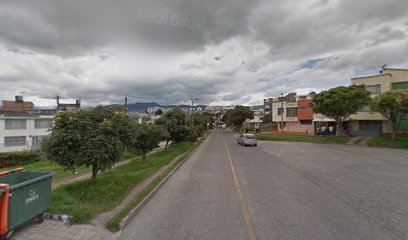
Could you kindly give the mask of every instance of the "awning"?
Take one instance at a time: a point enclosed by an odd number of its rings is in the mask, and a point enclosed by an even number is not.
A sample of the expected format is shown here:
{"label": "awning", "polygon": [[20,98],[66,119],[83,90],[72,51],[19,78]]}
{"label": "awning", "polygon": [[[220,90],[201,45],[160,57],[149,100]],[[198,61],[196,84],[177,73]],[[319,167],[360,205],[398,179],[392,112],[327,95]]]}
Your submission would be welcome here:
{"label": "awning", "polygon": [[313,122],[335,122],[335,120],[330,118],[317,118],[319,119],[314,119]]}

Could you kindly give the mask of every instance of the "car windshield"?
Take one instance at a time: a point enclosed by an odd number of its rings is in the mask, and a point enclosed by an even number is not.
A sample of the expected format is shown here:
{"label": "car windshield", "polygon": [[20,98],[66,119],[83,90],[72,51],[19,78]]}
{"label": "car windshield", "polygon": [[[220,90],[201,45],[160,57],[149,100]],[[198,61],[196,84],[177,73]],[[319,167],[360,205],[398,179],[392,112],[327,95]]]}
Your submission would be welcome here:
{"label": "car windshield", "polygon": [[244,138],[249,139],[256,139],[255,135],[244,135]]}

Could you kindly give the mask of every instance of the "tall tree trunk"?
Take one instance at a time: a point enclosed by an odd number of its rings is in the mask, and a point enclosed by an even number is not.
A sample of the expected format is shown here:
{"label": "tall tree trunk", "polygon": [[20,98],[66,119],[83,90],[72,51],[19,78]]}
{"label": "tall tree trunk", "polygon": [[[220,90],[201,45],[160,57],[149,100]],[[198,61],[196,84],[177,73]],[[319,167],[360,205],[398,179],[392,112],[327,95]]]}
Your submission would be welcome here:
{"label": "tall tree trunk", "polygon": [[336,120],[336,136],[342,136],[342,122],[340,120]]}
{"label": "tall tree trunk", "polygon": [[166,140],[166,143],[165,148],[167,149],[169,141],[170,140]]}
{"label": "tall tree trunk", "polygon": [[396,127],[392,120],[391,119],[389,120],[391,129],[392,140],[395,140],[396,132]]}
{"label": "tall tree trunk", "polygon": [[92,175],[91,179],[94,181],[96,179],[98,171],[99,171],[99,169],[96,165],[92,165]]}

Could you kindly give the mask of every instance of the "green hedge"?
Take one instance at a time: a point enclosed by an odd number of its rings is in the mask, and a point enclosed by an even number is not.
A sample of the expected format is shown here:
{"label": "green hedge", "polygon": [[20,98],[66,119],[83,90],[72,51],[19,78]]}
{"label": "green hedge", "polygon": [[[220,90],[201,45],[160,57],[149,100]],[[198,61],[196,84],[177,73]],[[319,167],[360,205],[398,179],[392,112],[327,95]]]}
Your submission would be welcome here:
{"label": "green hedge", "polygon": [[0,153],[0,168],[19,166],[38,161],[42,158],[39,151],[22,151],[20,152],[16,152]]}

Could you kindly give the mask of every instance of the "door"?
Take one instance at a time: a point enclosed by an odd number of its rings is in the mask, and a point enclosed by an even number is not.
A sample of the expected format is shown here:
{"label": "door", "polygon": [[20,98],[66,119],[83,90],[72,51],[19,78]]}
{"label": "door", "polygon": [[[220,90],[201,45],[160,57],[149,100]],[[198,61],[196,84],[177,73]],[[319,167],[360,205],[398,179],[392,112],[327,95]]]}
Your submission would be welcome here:
{"label": "door", "polygon": [[369,120],[360,120],[359,123],[359,131],[358,135],[360,136],[369,137],[375,137],[380,135],[381,129],[381,121]]}

